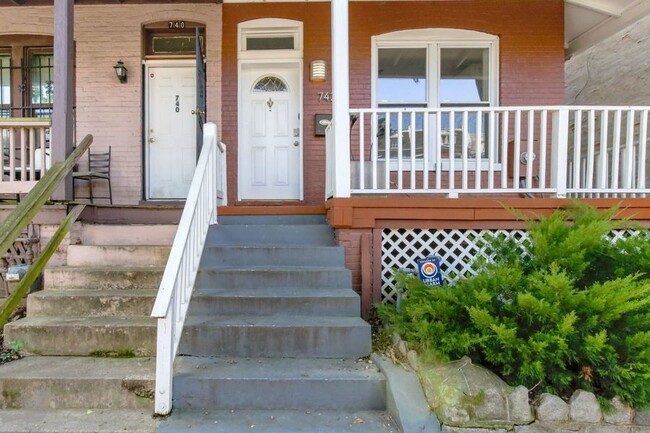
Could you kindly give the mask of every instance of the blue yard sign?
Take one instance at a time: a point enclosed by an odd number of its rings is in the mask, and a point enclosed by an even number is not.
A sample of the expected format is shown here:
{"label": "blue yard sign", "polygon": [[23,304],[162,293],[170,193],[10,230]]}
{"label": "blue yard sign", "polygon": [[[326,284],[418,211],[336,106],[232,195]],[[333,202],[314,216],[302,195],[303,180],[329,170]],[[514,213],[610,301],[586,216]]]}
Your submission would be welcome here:
{"label": "blue yard sign", "polygon": [[442,286],[443,284],[442,274],[440,268],[440,259],[437,257],[432,256],[417,260],[418,274],[420,278],[425,285],[432,286]]}

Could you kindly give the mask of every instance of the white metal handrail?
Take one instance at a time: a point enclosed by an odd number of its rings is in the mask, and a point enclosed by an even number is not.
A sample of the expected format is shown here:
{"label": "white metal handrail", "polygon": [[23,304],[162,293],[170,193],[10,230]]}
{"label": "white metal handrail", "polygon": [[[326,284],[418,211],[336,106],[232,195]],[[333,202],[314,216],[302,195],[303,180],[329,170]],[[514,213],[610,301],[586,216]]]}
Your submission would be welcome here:
{"label": "white metal handrail", "polygon": [[51,167],[51,161],[49,145],[51,119],[29,118],[9,118],[0,120],[0,141],[2,174],[0,174],[0,193],[27,193],[45,173]]}
{"label": "white metal handrail", "polygon": [[187,199],[151,315],[157,319],[156,385],[155,398],[155,413],[162,415],[167,414],[171,411],[172,397],[173,365],[182,333],[185,318],[190,300],[209,226],[216,223],[217,211],[218,155],[217,130],[215,123],[205,123],[204,128],[204,143],[190,188]]}
{"label": "white metal handrail", "polygon": [[[648,107],[531,106],[523,107],[386,108],[350,110],[350,115],[358,119],[351,131],[351,192],[355,194],[420,193],[445,194],[452,198],[462,194],[496,194],[511,193],[540,196],[637,196],[649,193],[645,160],[648,146]],[[339,173],[332,165],[345,162],[328,159],[328,172]],[[329,147],[335,148],[336,143],[329,143]]]}

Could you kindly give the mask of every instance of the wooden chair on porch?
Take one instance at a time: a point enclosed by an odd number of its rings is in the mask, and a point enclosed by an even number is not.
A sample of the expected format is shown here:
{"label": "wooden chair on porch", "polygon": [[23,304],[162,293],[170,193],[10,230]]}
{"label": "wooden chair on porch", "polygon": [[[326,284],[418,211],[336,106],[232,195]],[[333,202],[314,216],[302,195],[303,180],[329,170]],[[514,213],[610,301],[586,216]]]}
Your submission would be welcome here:
{"label": "wooden chair on porch", "polygon": [[[110,204],[112,204],[112,193],[110,176],[111,164],[111,147],[109,146],[107,152],[96,152],[88,151],[88,171],[76,171],[72,173],[73,177],[73,199],[76,199],[76,180],[88,182],[89,196],[79,198],[88,198],[92,204],[95,199],[108,199]],[[98,196],[94,194],[93,185],[94,181],[106,181],[108,188],[108,196]]]}

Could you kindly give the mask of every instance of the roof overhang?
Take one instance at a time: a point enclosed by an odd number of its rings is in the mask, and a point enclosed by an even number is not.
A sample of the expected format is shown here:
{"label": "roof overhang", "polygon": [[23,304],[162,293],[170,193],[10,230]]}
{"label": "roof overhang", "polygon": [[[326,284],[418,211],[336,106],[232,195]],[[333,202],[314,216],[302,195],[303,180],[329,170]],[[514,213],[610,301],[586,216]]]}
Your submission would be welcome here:
{"label": "roof overhang", "polygon": [[565,0],[565,45],[567,58],[594,45],[611,36],[650,14],[650,1],[646,0]]}

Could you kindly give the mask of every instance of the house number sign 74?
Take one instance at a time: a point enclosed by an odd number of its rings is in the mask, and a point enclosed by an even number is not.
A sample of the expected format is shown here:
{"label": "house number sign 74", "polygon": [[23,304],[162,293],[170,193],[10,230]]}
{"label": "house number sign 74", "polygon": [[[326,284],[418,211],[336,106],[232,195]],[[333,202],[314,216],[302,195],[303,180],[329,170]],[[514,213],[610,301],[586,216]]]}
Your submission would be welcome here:
{"label": "house number sign 74", "polygon": [[180,106],[179,95],[175,95],[175,112],[178,113],[180,112]]}

